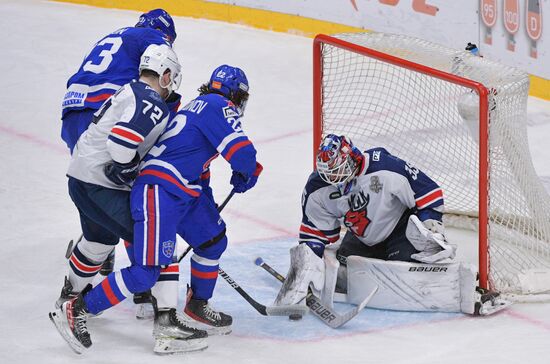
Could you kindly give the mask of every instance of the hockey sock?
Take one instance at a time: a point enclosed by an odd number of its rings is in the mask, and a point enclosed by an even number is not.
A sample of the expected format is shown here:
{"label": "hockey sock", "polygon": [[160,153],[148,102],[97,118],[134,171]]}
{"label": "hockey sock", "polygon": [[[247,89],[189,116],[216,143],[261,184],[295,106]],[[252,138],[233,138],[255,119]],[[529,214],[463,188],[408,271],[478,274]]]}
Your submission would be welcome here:
{"label": "hockey sock", "polygon": [[134,248],[133,244],[125,240],[124,241],[124,245],[127,252],[128,257],[132,266],[133,265],[135,264],[134,249]]}
{"label": "hockey sock", "polygon": [[101,268],[102,262],[95,261],[87,257],[88,254],[82,253],[80,245],[79,243],[74,249],[69,259],[69,264],[70,268],[69,275],[69,279],[75,292],[81,292],[87,284],[91,283],[94,277]]}
{"label": "hockey sock", "polygon": [[158,308],[173,308],[177,306],[178,300],[179,276],[179,263],[174,263],[161,269],[157,283],[152,287],[151,292],[156,299]]}
{"label": "hockey sock", "polygon": [[191,286],[193,293],[193,298],[207,300],[212,297],[214,288],[215,287],[218,275],[218,269],[219,265],[218,260],[214,260],[201,257],[195,254],[191,258]]}

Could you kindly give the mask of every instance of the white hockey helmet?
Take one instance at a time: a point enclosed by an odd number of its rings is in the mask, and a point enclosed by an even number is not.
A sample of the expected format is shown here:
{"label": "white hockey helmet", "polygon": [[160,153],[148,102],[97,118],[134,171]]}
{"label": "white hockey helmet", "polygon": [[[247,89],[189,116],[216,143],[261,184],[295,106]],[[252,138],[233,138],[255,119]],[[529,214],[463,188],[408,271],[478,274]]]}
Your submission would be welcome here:
{"label": "white hockey helmet", "polygon": [[316,157],[316,162],[317,172],[324,181],[332,185],[336,185],[345,183],[351,180],[355,177],[358,168],[363,157],[361,152],[354,146],[350,139],[345,136],[339,136],[332,134],[328,134],[323,138]]}
{"label": "white hockey helmet", "polygon": [[[170,93],[178,88],[181,82],[181,67],[179,63],[178,58],[172,48],[165,44],[157,45],[153,44],[148,46],[146,50],[142,54],[139,67],[140,75],[143,70],[150,70],[156,72],[159,76],[159,82],[161,87],[167,89]],[[170,72],[170,83],[167,85],[163,85],[162,77],[168,69]]]}

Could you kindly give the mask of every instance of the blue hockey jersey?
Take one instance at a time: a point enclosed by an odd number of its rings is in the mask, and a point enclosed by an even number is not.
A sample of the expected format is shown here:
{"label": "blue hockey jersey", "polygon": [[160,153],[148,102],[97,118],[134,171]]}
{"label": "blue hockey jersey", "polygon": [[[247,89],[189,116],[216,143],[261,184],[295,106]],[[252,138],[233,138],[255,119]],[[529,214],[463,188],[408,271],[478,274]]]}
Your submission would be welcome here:
{"label": "blue hockey jersey", "polygon": [[126,27],[118,30],[106,36],[96,43],[94,47],[84,59],[78,71],[67,81],[67,90],[62,103],[62,117],[70,110],[77,110],[87,108],[96,110],[100,108],[104,101],[114,94],[117,89],[134,79],[138,79],[139,75],[138,71],[141,55],[150,44],[169,44],[162,32],[149,28]]}
{"label": "blue hockey jersey", "polygon": [[251,176],[256,168],[256,151],[252,143],[242,130],[238,112],[234,104],[223,96],[216,94],[208,94],[199,97],[189,103],[181,109],[146,157],[142,165],[140,174],[136,182],[162,185],[165,189],[174,194],[185,198],[192,197],[197,197],[204,192],[204,188],[208,188],[209,168],[210,162],[220,155],[230,163],[232,170]]}

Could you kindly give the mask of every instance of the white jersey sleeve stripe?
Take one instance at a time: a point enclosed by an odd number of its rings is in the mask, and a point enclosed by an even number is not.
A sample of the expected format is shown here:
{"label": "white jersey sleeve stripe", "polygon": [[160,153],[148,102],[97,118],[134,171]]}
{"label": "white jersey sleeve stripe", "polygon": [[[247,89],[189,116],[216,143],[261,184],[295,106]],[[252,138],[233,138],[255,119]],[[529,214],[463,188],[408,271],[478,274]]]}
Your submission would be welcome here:
{"label": "white jersey sleeve stripe", "polygon": [[216,150],[220,153],[224,152],[223,151],[227,146],[230,142],[240,137],[246,137],[246,135],[242,132],[235,132],[226,136],[222,141],[216,148]]}

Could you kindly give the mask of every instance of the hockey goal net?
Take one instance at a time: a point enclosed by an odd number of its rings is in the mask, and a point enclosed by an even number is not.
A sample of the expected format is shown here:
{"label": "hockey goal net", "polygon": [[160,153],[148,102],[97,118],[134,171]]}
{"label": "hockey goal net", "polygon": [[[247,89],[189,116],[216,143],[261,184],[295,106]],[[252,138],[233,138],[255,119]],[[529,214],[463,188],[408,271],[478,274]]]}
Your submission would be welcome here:
{"label": "hockey goal net", "polygon": [[382,145],[392,153],[420,168],[441,185],[444,191],[446,211],[445,224],[478,230],[480,285],[521,296],[550,292],[550,199],[535,172],[530,158],[526,130],[526,111],[529,83],[527,74],[516,69],[461,51],[407,36],[377,33],[350,33],[331,36],[318,35],[314,41],[314,151],[318,146],[322,136],[331,133],[348,135],[362,149]]}

